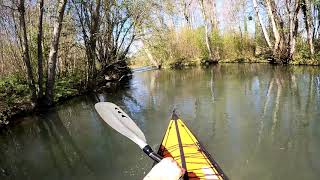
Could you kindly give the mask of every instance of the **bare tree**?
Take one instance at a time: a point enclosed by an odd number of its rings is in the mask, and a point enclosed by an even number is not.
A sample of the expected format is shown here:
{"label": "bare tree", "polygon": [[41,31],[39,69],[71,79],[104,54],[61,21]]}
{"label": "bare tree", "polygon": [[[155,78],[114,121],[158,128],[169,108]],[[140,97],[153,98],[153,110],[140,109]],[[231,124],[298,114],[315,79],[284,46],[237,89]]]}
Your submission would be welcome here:
{"label": "bare tree", "polygon": [[273,33],[275,40],[273,48],[274,54],[278,54],[277,53],[279,50],[280,42],[281,38],[280,35],[276,21],[276,8],[274,4],[274,0],[266,0],[267,11],[269,18],[270,21],[272,26]]}
{"label": "bare tree", "polygon": [[294,9],[292,11],[290,7],[291,3],[287,1],[287,9],[289,13],[289,38],[288,42],[289,46],[289,57],[287,57],[291,60],[293,57],[295,51],[296,39],[298,31],[298,16],[297,18],[300,8],[300,0],[295,1],[297,2],[292,2],[295,4],[293,5]]}
{"label": "bare tree", "polygon": [[54,27],[52,37],[51,45],[48,60],[48,70],[46,88],[46,95],[45,93],[46,99],[46,104],[49,106],[53,104],[54,98],[54,88],[56,72],[56,67],[58,51],[59,42],[60,34],[62,27],[62,23],[64,15],[65,8],[66,6],[67,0],[60,0],[58,4],[58,9],[57,18],[54,23]]}
{"label": "bare tree", "polygon": [[269,48],[272,48],[272,45],[270,40],[269,35],[267,31],[263,21],[262,20],[261,14],[259,12],[258,3],[257,5],[257,0],[253,0],[253,3],[256,14],[261,27],[263,32],[263,34]]}
{"label": "bare tree", "polygon": [[149,60],[153,65],[159,68],[160,68],[160,64],[155,60],[152,54],[149,50],[146,44],[144,39],[142,37],[141,41],[143,45],[142,45],[145,52],[146,53]]}
{"label": "bare tree", "polygon": [[0,74],[3,74],[4,72],[4,47],[2,39],[0,37],[0,66],[1,66],[0,70]]}
{"label": "bare tree", "polygon": [[192,28],[191,16],[190,11],[190,6],[192,2],[192,0],[182,0],[183,12],[184,18],[188,27],[191,28]]}
{"label": "bare tree", "polygon": [[312,25],[311,14],[310,12],[311,8],[310,1],[308,0],[301,0],[301,8],[304,16],[304,20],[307,33],[307,40],[309,45],[310,51],[311,56],[315,55],[314,54],[313,37],[312,32]]}
{"label": "bare tree", "polygon": [[38,84],[39,88],[38,95],[38,99],[42,99],[43,95],[43,52],[42,47],[43,29],[43,22],[44,4],[44,0],[40,0],[39,3],[39,19],[38,26],[37,43],[37,47],[38,65]]}
{"label": "bare tree", "polygon": [[20,27],[22,35],[21,42],[22,40],[21,46],[22,44],[23,60],[24,62],[27,70],[28,80],[29,87],[31,91],[32,97],[32,101],[35,102],[37,98],[36,93],[35,83],[33,75],[33,70],[31,64],[29,48],[29,44],[27,34],[27,29],[25,19],[25,2],[24,0],[20,0],[19,3],[18,7],[19,15]]}
{"label": "bare tree", "polygon": [[211,27],[215,32],[218,28],[217,14],[216,12],[216,4],[215,0],[209,0],[208,3],[209,8],[208,6],[208,8],[210,13],[209,14]]}
{"label": "bare tree", "polygon": [[208,48],[209,59],[213,61],[218,61],[216,58],[215,60],[213,56],[213,52],[212,45],[210,35],[208,22],[208,18],[206,12],[204,2],[204,0],[199,0],[199,4],[201,9],[202,15],[204,19],[205,25],[204,23],[205,30],[206,42],[207,50]]}
{"label": "bare tree", "polygon": [[313,12],[312,14],[313,20],[313,38],[315,39],[320,37],[320,1],[316,1],[312,3],[312,7],[314,8],[312,8]]}
{"label": "bare tree", "polygon": [[[84,40],[87,57],[88,66],[87,71],[87,82],[88,80],[87,86],[90,90],[94,88],[94,83],[96,75],[96,50],[98,34],[99,34],[100,16],[102,16],[100,12],[101,6],[101,1],[99,0],[94,1],[81,1],[77,3],[74,0],[73,2],[75,5],[76,10],[80,23],[83,40]],[[108,4],[113,2],[105,2],[108,3]]]}

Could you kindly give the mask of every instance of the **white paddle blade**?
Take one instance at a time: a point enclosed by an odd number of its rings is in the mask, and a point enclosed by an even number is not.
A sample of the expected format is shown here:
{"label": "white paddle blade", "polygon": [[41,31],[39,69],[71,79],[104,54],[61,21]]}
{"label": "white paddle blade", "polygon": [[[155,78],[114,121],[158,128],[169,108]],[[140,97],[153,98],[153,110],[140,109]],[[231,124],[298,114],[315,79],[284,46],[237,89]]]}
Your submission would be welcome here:
{"label": "white paddle blade", "polygon": [[146,139],[143,133],[140,129],[134,122],[121,108],[114,104],[109,102],[100,102],[96,104],[95,105],[95,109],[96,109],[98,113],[105,122],[114,129],[123,135],[127,137],[137,144],[142,149],[147,145],[146,140]]}

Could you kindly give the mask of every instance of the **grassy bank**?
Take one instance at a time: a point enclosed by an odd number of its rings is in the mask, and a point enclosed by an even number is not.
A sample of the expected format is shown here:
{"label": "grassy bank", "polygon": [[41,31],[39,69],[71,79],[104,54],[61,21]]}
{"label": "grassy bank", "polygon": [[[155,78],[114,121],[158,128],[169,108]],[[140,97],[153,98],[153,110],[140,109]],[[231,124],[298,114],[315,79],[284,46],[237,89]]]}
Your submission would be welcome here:
{"label": "grassy bank", "polygon": [[[168,69],[167,68],[171,69],[182,68],[186,68],[196,66],[207,66],[212,64],[213,63],[209,61],[191,60],[190,61],[176,62],[172,63],[168,63],[164,65],[162,65],[162,68]],[[269,60],[262,57],[260,58],[248,58],[228,59],[224,59],[219,61],[219,64],[228,63],[270,63],[270,61],[267,61]],[[300,60],[292,61],[287,65],[303,65],[316,66],[320,66],[320,60],[308,59],[302,59]],[[149,63],[144,63],[138,64],[140,63],[136,63],[133,65],[129,67],[134,68],[139,68],[149,66],[153,66],[153,64]]]}
{"label": "grassy bank", "polygon": [[[31,94],[26,80],[23,80],[23,78],[18,76],[10,76],[0,80],[0,126],[7,125],[15,117],[23,115],[29,114],[40,109],[42,107],[37,107],[32,103],[31,98]],[[85,90],[82,85],[80,79],[76,77],[66,77],[61,79],[58,79],[55,88],[55,92],[56,94],[55,99],[55,103],[59,102],[65,99],[82,94],[86,91]]]}
{"label": "grassy bank", "polygon": [[[212,56],[210,56],[208,51],[204,26],[193,29],[187,28],[182,28],[178,30],[170,30],[165,33],[160,33],[155,36],[150,37],[149,40],[144,42],[144,47],[132,56],[131,61],[131,65],[137,67],[152,65],[172,68],[181,67],[185,67],[204,64],[210,64],[213,60],[217,60],[221,63],[267,63],[273,60],[274,56],[273,50],[267,46],[263,36],[260,32],[254,35],[247,32],[226,32],[222,34],[217,31],[210,32],[210,44],[212,51]],[[309,50],[309,46],[305,38],[299,36],[297,39],[295,52],[288,64],[299,65],[320,65],[320,45],[317,41],[315,44],[315,54],[311,56]]]}

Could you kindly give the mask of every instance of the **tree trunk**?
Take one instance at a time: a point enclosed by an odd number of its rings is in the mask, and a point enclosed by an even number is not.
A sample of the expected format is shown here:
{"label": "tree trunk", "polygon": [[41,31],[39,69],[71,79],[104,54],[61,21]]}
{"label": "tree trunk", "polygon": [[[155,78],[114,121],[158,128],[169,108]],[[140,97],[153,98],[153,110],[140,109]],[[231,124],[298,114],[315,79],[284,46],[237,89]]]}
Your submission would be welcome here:
{"label": "tree trunk", "polygon": [[54,87],[56,71],[56,65],[57,61],[58,49],[60,34],[62,28],[62,24],[64,13],[65,8],[67,1],[68,0],[60,0],[58,6],[58,13],[56,21],[54,23],[54,27],[53,32],[51,45],[48,60],[48,71],[46,87],[46,93],[45,95],[46,99],[46,103],[49,107],[53,104],[54,100]]}
{"label": "tree trunk", "polygon": [[32,96],[32,100],[35,104],[37,98],[36,95],[36,90],[32,67],[30,59],[29,50],[29,46],[28,42],[26,25],[25,20],[25,9],[24,0],[20,0],[18,9],[20,14],[20,18],[19,16],[20,22],[20,27],[22,32],[22,36],[23,36],[21,40],[22,42],[22,46],[23,60],[26,66],[28,79],[29,88],[30,88]]}
{"label": "tree trunk", "polygon": [[4,73],[4,62],[5,64],[4,57],[4,45],[2,41],[1,40],[0,38],[0,62],[1,66],[0,73],[1,77]]}
{"label": "tree trunk", "polygon": [[320,29],[320,2],[319,4],[313,3],[313,27],[314,25],[313,30],[313,39],[315,39],[319,38],[320,33],[319,29],[320,31],[319,27]]}
{"label": "tree trunk", "polygon": [[254,8],[256,13],[261,27],[263,32],[264,38],[266,41],[269,48],[272,48],[272,45],[267,31],[263,23],[262,18],[259,12],[257,1],[258,0],[253,0],[253,2]]}
{"label": "tree trunk", "polygon": [[100,10],[101,2],[100,0],[96,0],[96,7],[94,11],[90,13],[92,14],[91,19],[90,35],[88,47],[89,49],[87,50],[88,54],[88,87],[89,89],[93,89],[96,75],[96,48],[97,36],[99,28],[98,27],[100,19]]}
{"label": "tree trunk", "polygon": [[217,61],[218,60],[213,58],[213,54],[210,35],[209,33],[208,20],[208,19],[206,14],[203,0],[199,0],[199,2],[201,10],[205,23],[205,32],[206,40],[206,44],[208,51],[209,59],[213,61]]}
{"label": "tree trunk", "polygon": [[218,24],[216,12],[216,4],[215,0],[210,0],[209,2],[211,5],[211,13],[210,20],[211,26],[214,31],[218,29]]}
{"label": "tree trunk", "polygon": [[314,54],[314,48],[313,44],[312,29],[311,27],[312,23],[310,11],[311,8],[309,0],[302,0],[301,3],[302,13],[303,11],[304,16],[304,20],[307,33],[307,39],[309,46],[311,56],[315,55]]}
{"label": "tree trunk", "polygon": [[42,99],[43,95],[43,54],[42,47],[43,29],[43,16],[44,10],[43,6],[44,4],[44,0],[40,0],[39,5],[39,16],[37,40],[37,44],[38,52],[37,50],[38,62],[38,87],[39,85],[38,98],[39,100]]}
{"label": "tree trunk", "polygon": [[281,38],[280,35],[276,22],[274,14],[276,13],[276,10],[274,6],[272,6],[271,1],[273,0],[266,0],[267,12],[270,19],[269,19],[271,23],[274,36],[275,40],[274,46],[273,49],[275,54],[279,51],[280,39]]}
{"label": "tree trunk", "polygon": [[315,4],[315,8],[317,12],[315,16],[317,17],[317,23],[318,25],[316,29],[317,29],[317,34],[314,36],[317,36],[317,38],[320,38],[320,3],[316,5]]}
{"label": "tree trunk", "polygon": [[153,65],[159,68],[160,66],[158,62],[154,59],[151,53],[147,47],[145,45],[144,40],[142,40],[142,45],[145,52],[146,53],[149,60]]}
{"label": "tree trunk", "polygon": [[[212,7],[209,9],[211,9],[210,14],[210,20],[211,28],[212,28],[211,30],[214,34],[215,36],[219,36],[218,22],[217,17],[216,8],[216,4],[215,0],[212,0],[208,1],[208,2],[210,6],[208,7]],[[219,48],[220,47],[213,47],[213,56],[216,61],[218,61],[220,59]]]}
{"label": "tree trunk", "polygon": [[190,7],[192,1],[188,2],[186,1],[188,0],[183,0],[183,11],[184,17],[188,28],[189,26],[190,30],[192,28],[190,15],[189,11],[189,7]]}
{"label": "tree trunk", "polygon": [[296,40],[298,29],[298,16],[297,18],[300,8],[300,0],[297,0],[293,13],[289,8],[289,55],[288,59],[291,60],[293,59],[293,57],[295,50]]}

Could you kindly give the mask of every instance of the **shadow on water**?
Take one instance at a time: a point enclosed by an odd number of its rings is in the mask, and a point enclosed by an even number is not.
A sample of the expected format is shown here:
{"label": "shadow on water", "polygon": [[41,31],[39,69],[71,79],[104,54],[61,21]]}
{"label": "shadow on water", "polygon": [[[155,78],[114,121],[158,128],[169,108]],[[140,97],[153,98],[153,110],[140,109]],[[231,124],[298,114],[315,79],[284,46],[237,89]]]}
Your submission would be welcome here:
{"label": "shadow on water", "polygon": [[95,99],[89,96],[74,99],[45,114],[24,118],[22,123],[0,134],[0,179],[135,179],[141,179],[150,169],[152,162],[140,152],[136,145],[116,133],[101,120],[96,113],[93,106],[97,99],[114,102],[124,109],[136,122],[145,134],[151,146],[157,149],[168,124],[169,118],[173,109],[177,107],[179,115],[196,135],[230,178],[244,180],[259,179],[263,180],[272,179],[318,179],[320,170],[320,160],[317,156],[320,152],[320,68],[308,67],[274,66],[259,64],[229,64],[227,65],[217,65],[206,69],[196,68],[185,70],[159,70],[137,73],[136,72],[128,87],[98,95]]}
{"label": "shadow on water", "polygon": [[[4,175],[5,175],[4,179],[32,179],[35,177],[40,177],[44,175],[41,171],[37,171],[43,167],[37,167],[38,164],[32,164],[35,162],[28,162],[28,157],[23,157],[26,155],[35,156],[32,158],[45,158],[41,161],[47,161],[44,168],[48,168],[48,179],[67,179],[70,177],[77,177],[81,178],[90,175],[94,175],[93,170],[77,145],[73,140],[70,134],[60,118],[58,112],[52,112],[48,114],[35,117],[35,123],[22,129],[16,130],[23,134],[22,136],[16,136],[14,131],[9,130],[5,133],[10,136],[12,141],[7,143],[8,146],[13,145],[14,153],[9,155],[2,151],[2,155],[8,158],[6,164],[12,167],[8,168],[4,167],[5,171]],[[24,141],[32,139],[29,145]],[[28,148],[31,148],[30,150],[35,152],[29,152]],[[31,142],[33,141],[38,141],[35,143]],[[27,147],[29,146],[35,146],[33,147]],[[26,150],[22,148],[27,148]],[[1,163],[2,165],[6,163]]]}

